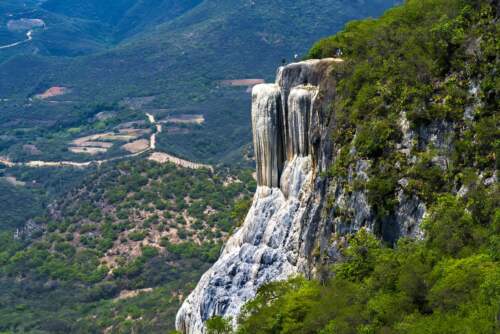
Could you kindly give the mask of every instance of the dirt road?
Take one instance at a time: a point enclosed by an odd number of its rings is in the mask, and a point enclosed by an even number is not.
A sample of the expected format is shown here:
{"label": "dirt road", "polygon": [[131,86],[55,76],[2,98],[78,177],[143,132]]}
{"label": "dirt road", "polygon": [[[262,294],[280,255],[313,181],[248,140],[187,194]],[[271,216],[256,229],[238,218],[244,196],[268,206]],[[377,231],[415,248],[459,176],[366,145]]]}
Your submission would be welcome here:
{"label": "dirt road", "polygon": [[[93,166],[98,166],[105,163],[136,157],[146,153],[156,150],[156,135],[162,132],[162,125],[156,122],[154,115],[146,113],[147,118],[151,124],[155,125],[157,131],[150,135],[149,147],[139,152],[124,155],[112,158],[100,160],[95,160],[84,162],[62,161],[49,162],[45,161],[11,162],[7,157],[0,157],[0,163],[8,167],[28,167],[32,168],[55,167],[64,167],[87,168]],[[200,164],[175,157],[166,153],[158,152],[153,152],[147,159],[161,163],[170,162],[185,168],[197,169],[206,168],[213,171],[213,167],[209,165]]]}
{"label": "dirt road", "polygon": [[29,42],[33,39],[32,34],[33,34],[33,30],[29,30],[26,35],[27,38],[24,40],[16,42],[11,44],[0,46],[0,50],[15,47],[22,44]]}

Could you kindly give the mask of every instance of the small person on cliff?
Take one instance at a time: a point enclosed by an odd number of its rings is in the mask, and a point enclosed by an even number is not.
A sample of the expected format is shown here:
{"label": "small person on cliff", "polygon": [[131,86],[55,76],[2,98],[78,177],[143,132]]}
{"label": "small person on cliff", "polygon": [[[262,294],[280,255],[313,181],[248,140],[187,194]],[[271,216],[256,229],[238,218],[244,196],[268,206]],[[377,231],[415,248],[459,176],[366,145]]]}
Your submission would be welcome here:
{"label": "small person on cliff", "polygon": [[343,54],[342,49],[338,48],[337,48],[335,52],[335,58],[341,58]]}

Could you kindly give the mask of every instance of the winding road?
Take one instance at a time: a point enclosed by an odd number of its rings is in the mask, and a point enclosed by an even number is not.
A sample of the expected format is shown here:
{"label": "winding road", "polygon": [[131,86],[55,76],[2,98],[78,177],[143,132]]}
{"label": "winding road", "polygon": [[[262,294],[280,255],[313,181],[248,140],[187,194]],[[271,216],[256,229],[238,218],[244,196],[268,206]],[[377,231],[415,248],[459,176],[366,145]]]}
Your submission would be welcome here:
{"label": "winding road", "polygon": [[29,30],[26,35],[27,39],[10,44],[6,45],[0,46],[0,50],[2,49],[6,49],[18,46],[19,45],[29,42],[33,39],[33,30]]}
{"label": "winding road", "polygon": [[[8,158],[0,156],[0,163],[1,163],[8,167],[28,167],[32,168],[55,167],[66,167],[87,168],[93,166],[98,166],[105,163],[136,157],[148,152],[156,150],[156,135],[162,132],[162,125],[156,121],[154,115],[147,113],[145,113],[148,119],[148,121],[156,127],[156,131],[150,135],[149,147],[139,152],[101,160],[95,160],[84,162],[62,161],[53,161],[55,162],[41,161],[15,162],[10,161]],[[148,159],[161,163],[170,162],[182,167],[195,169],[206,168],[213,170],[213,167],[209,165],[200,164],[174,157],[165,153],[156,152]]]}

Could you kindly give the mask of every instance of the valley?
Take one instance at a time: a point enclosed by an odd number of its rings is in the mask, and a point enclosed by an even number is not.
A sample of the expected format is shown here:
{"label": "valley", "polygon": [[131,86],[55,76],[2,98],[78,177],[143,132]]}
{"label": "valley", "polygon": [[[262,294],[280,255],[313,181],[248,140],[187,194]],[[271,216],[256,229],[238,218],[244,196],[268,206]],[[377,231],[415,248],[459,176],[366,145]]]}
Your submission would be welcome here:
{"label": "valley", "polygon": [[[52,87],[68,87],[72,89],[59,99],[51,99],[60,104],[65,100],[73,102],[66,106],[60,105],[61,110],[90,103],[114,104],[127,99],[155,96],[155,106],[162,109],[167,101],[170,108],[180,108],[203,114],[206,120],[201,131],[196,130],[188,134],[180,127],[177,135],[168,134],[157,141],[160,146],[169,147],[166,151],[181,158],[213,164],[218,161],[233,163],[250,142],[249,119],[246,109],[250,101],[248,87],[258,81],[271,79],[275,66],[285,58],[292,59],[296,53],[302,57],[312,42],[337,30],[348,20],[379,13],[398,1],[374,0],[367,4],[355,2],[346,7],[339,0],[328,0],[313,10],[306,0],[291,6],[285,1],[253,4],[246,1],[186,1],[160,0],[139,2],[124,0],[111,5],[92,1],[82,8],[67,1],[51,0],[40,5],[35,1],[26,1],[22,7],[16,1],[8,0],[0,6],[0,27],[5,28],[10,20],[33,19],[43,20],[45,27],[35,40],[19,47],[0,51],[0,98],[13,102],[1,105],[4,112],[14,113],[30,97],[44,93]],[[268,14],[281,7],[290,9],[287,15],[298,24],[296,28],[281,20],[273,20]],[[226,128],[235,129],[235,134],[226,140],[219,135]],[[258,78],[242,86],[246,78]],[[24,69],[14,74],[13,68]],[[325,17],[335,17],[333,23]],[[316,22],[310,26],[305,22]]]}
{"label": "valley", "polygon": [[[41,168],[50,167],[56,167],[63,168],[67,167],[84,168],[102,165],[108,163],[142,156],[148,154],[145,158],[149,160],[164,164],[171,163],[180,167],[194,169],[206,169],[214,171],[212,166],[185,160],[163,152],[155,152],[156,148],[156,137],[161,134],[163,128],[159,121],[157,122],[155,118],[152,114],[146,113],[147,119],[156,131],[151,133],[148,140],[144,139],[135,140],[138,136],[148,132],[135,129],[122,129],[117,133],[108,133],[93,135],[76,139],[71,142],[73,146],[68,149],[72,152],[79,154],[93,155],[101,153],[106,153],[108,149],[112,147],[114,141],[131,141],[127,144],[123,144],[122,149],[131,153],[106,159],[98,160],[91,160],[83,162],[65,161],[38,161],[14,162],[4,157],[0,157],[0,163],[10,168],[15,167]],[[170,118],[163,123],[200,124],[205,120],[198,115],[193,116],[181,116],[178,118]]]}

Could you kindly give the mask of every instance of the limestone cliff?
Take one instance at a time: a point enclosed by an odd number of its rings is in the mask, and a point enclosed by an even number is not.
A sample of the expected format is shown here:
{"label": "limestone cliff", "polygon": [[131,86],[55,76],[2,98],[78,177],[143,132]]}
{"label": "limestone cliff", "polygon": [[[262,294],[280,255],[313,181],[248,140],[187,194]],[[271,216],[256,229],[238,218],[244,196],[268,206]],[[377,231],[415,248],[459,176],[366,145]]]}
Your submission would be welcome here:
{"label": "limestone cliff", "polygon": [[[339,59],[306,60],[282,67],[278,71],[276,83],[255,85],[252,95],[252,122],[258,184],[251,208],[243,224],[227,242],[217,262],[203,276],[195,289],[184,302],[177,315],[176,326],[179,331],[190,334],[205,333],[204,321],[216,315],[230,317],[235,321],[244,303],[254,297],[259,287],[270,281],[284,279],[299,273],[309,277],[318,275],[319,263],[337,261],[338,245],[344,242],[342,236],[363,227],[373,230],[377,223],[363,191],[353,192],[335,179],[322,176],[337,158],[331,138],[332,118],[337,76],[344,63]],[[407,198],[402,193],[394,221],[389,224],[395,235],[419,233],[418,227],[426,208],[415,198]],[[356,178],[367,177],[365,173],[370,161],[359,161],[350,169],[350,183]],[[342,210],[350,212],[350,218],[337,214]],[[339,237],[332,241],[333,233]]]}

